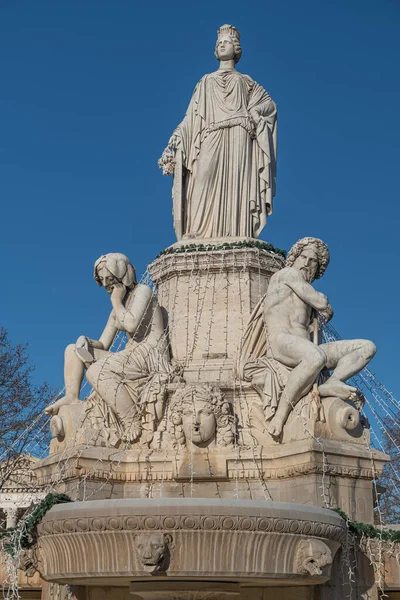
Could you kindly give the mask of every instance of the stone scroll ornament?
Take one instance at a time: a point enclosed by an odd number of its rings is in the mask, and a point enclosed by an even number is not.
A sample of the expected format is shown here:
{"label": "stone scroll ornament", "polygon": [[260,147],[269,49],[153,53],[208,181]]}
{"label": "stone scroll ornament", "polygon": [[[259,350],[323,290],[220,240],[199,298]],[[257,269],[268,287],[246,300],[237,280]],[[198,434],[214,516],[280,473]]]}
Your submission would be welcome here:
{"label": "stone scroll ornament", "polygon": [[[298,401],[313,389],[322,398],[336,398],[342,401],[357,398],[357,389],[344,382],[365,367],[377,351],[372,341],[362,339],[337,341],[319,345],[315,331],[317,315],[325,322],[332,318],[333,311],[325,295],[315,290],[310,284],[323,275],[329,263],[329,251],[327,245],[319,239],[308,237],[300,240],[293,246],[288,254],[285,267],[271,277],[267,291],[253,311],[243,337],[239,362],[239,369],[241,378],[252,383],[260,396],[267,430],[272,436],[279,439],[289,414]],[[319,378],[323,369],[327,376]],[[314,340],[310,339],[314,328]]]}
{"label": "stone scroll ornament", "polygon": [[208,384],[196,384],[180,386],[171,399],[168,411],[168,427],[173,446],[178,449],[188,447],[192,444],[198,447],[219,446],[232,446],[237,438],[237,420],[233,414],[231,404],[226,401],[224,395],[218,387]]}
{"label": "stone scroll ornament", "polygon": [[[94,277],[98,285],[105,288],[110,297],[112,308],[103,332],[97,341],[81,335],[75,344],[68,345],[65,352],[65,396],[47,408],[45,412],[54,415],[51,425],[53,435],[62,434],[63,428],[62,419],[57,414],[61,407],[67,405],[73,406],[80,405],[79,394],[85,371],[87,379],[95,391],[86,401],[86,425],[100,420],[113,431],[113,436],[131,444],[140,438],[145,442],[149,441],[163,413],[167,384],[173,375],[162,314],[155,295],[149,286],[137,283],[134,268],[126,256],[119,253],[111,253],[99,257],[94,266]],[[127,333],[128,340],[123,350],[112,352],[111,347],[118,330]]]}
{"label": "stone scroll ornament", "polygon": [[218,70],[203,77],[196,86],[185,117],[173,133],[158,163],[165,175],[174,174],[173,191],[173,210],[175,231],[178,239],[210,238],[236,236],[258,237],[272,211],[272,201],[275,194],[277,130],[276,123],[277,113],[275,104],[265,90],[250,77],[237,71],[235,67],[242,54],[239,31],[231,25],[224,25],[219,29],[215,50],[215,55],[220,64]]}

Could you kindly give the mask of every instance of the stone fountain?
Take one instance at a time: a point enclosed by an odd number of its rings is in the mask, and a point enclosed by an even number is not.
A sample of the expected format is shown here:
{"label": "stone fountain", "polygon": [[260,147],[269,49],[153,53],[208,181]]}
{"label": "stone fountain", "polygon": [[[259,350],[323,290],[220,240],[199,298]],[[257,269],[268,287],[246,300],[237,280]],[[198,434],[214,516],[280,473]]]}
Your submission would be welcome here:
{"label": "stone fountain", "polygon": [[[94,280],[110,294],[111,312],[98,341],[82,336],[65,351],[65,396],[49,407],[52,437],[49,456],[34,465],[39,485],[68,494],[74,502],[53,507],[37,527],[36,566],[47,583],[44,594],[47,599],[164,599],[207,600],[232,597],[251,600],[341,598],[348,531],[344,520],[330,508],[339,507],[351,518],[371,524],[374,505],[373,483],[388,457],[370,447],[368,425],[361,413],[363,397],[345,381],[363,369],[375,353],[374,343],[362,339],[321,344],[320,331],[333,314],[326,296],[314,290],[312,282],[323,275],[329,263],[329,248],[317,238],[301,238],[286,255],[257,239],[272,211],[276,176],[276,106],[266,91],[251,78],[234,68],[241,55],[240,34],[234,26],[221,26],[215,49],[220,69],[199,80],[185,117],[174,132],[159,162],[165,175],[173,175],[173,212],[177,243],[163,252],[148,268],[155,288],[137,281],[135,270],[127,256],[117,253],[103,255],[95,262]],[[373,598],[377,588],[370,564],[363,563],[350,597]],[[83,401],[78,398],[84,376],[93,388]],[[127,334],[125,347],[120,332]]]}

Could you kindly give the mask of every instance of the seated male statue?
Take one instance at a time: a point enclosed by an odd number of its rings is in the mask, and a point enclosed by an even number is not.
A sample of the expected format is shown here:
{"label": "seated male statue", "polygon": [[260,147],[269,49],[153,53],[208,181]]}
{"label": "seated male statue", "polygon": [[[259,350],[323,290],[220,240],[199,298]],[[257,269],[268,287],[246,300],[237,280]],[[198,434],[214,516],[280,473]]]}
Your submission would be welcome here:
{"label": "seated male statue", "polygon": [[318,386],[320,397],[335,397],[345,400],[350,399],[357,389],[347,384],[346,380],[361,371],[372,358],[377,350],[371,341],[361,339],[336,341],[319,345],[311,340],[311,328],[318,312],[328,322],[334,314],[326,296],[313,288],[311,283],[323,275],[329,263],[329,251],[327,245],[319,239],[307,237],[300,240],[293,246],[288,254],[285,267],[272,276],[266,293],[254,310],[245,332],[241,351],[240,366],[243,378],[252,382],[262,398],[267,431],[276,438],[280,435],[290,412],[297,402],[308,393],[324,368],[332,372],[327,380]]}
{"label": "seated male statue", "polygon": [[[110,296],[112,308],[108,321],[98,341],[81,335],[75,344],[68,345],[65,351],[65,396],[45,409],[48,414],[56,414],[61,406],[79,403],[79,394],[85,371],[87,379],[97,393],[116,414],[126,433],[125,439],[133,441],[140,436],[141,430],[142,413],[161,413],[163,397],[161,382],[166,382],[169,369],[169,352],[161,310],[150,286],[136,283],[135,270],[125,255],[118,253],[110,253],[99,258],[94,265],[94,277],[99,286],[103,286]],[[128,341],[124,350],[113,352],[109,351],[118,330],[128,333]],[[156,421],[157,415],[153,414],[151,418]]]}

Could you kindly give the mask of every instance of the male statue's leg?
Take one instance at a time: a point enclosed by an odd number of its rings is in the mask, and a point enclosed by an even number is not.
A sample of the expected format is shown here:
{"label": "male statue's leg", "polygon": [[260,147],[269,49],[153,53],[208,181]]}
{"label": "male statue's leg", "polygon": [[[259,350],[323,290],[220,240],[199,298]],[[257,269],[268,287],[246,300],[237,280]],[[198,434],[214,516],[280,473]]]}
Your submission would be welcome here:
{"label": "male statue's leg", "polygon": [[376,348],[372,341],[360,339],[354,340],[342,340],[321,345],[327,357],[327,362],[326,366],[329,370],[334,369],[332,374],[328,380],[323,384],[319,386],[320,395],[324,397],[332,396],[347,400],[356,390],[356,388],[345,383],[346,380],[358,373],[366,366],[376,353]]}
{"label": "male statue's leg", "polygon": [[326,355],[322,349],[307,339],[289,334],[280,334],[271,340],[271,348],[274,358],[288,367],[294,367],[288,377],[287,383],[282,393],[277,410],[271,421],[267,422],[266,427],[270,434],[274,436],[279,436],[290,412],[298,401],[309,392],[318,375],[326,363]]}

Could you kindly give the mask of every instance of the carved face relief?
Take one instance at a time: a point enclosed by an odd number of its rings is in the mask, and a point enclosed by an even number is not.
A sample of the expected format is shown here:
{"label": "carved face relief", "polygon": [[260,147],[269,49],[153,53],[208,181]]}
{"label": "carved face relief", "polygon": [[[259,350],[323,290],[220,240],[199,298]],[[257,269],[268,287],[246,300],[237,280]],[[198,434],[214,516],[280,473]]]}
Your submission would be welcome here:
{"label": "carved face relief", "polygon": [[36,554],[36,547],[28,549],[24,549],[19,555],[18,560],[18,568],[23,571],[27,577],[33,577],[36,572],[38,568],[38,562]]}
{"label": "carved face relief", "polygon": [[307,245],[296,259],[293,266],[301,273],[306,281],[310,283],[315,279],[316,274],[318,270],[319,262],[318,256],[314,249]]}
{"label": "carved face relief", "polygon": [[297,567],[298,573],[308,574],[312,576],[317,576],[322,575],[323,568],[332,564],[333,560],[332,554],[330,548],[325,543],[320,540],[315,539],[313,540],[302,540],[299,545],[296,557]]}
{"label": "carved face relief", "polygon": [[178,388],[171,398],[168,415],[168,427],[174,447],[188,448],[192,444],[203,449],[211,444],[222,446],[232,446],[237,435],[237,424],[232,411],[232,407],[225,399],[224,395],[219,388],[210,384],[187,384]]}
{"label": "carved face relief", "polygon": [[215,437],[216,429],[216,421],[214,413],[209,403],[194,399],[193,407],[185,406],[182,416],[182,425],[185,436],[187,440],[191,440],[194,445],[202,445],[210,441]]}
{"label": "carved face relief", "polygon": [[98,279],[107,292],[107,293],[111,294],[114,287],[118,282],[117,278],[110,272],[104,264],[100,264],[97,269],[97,273]]}
{"label": "carved face relief", "polygon": [[173,538],[168,534],[156,533],[149,534],[148,533],[135,535],[135,544],[138,557],[142,565],[144,571],[152,574],[158,571],[167,570],[170,554],[170,546]]}

